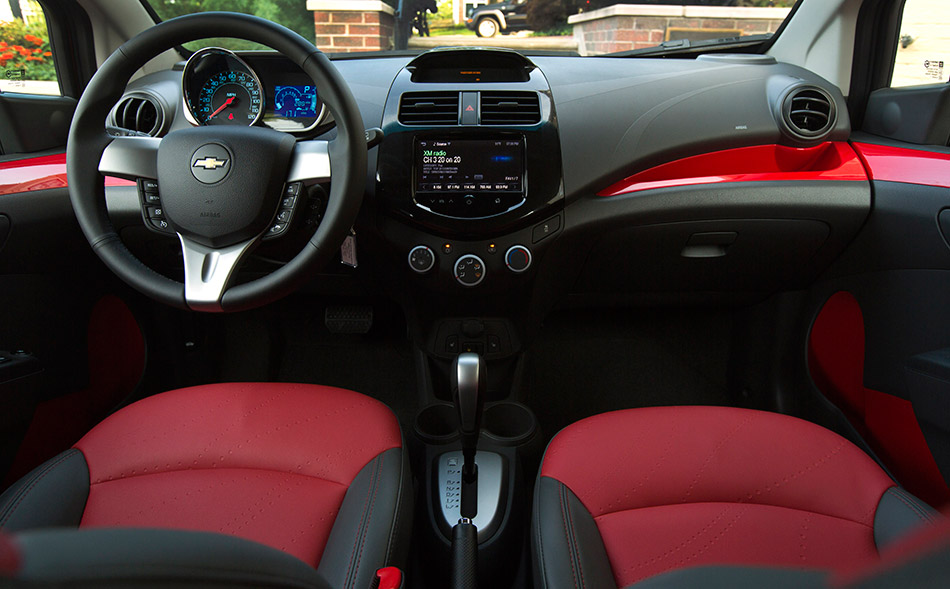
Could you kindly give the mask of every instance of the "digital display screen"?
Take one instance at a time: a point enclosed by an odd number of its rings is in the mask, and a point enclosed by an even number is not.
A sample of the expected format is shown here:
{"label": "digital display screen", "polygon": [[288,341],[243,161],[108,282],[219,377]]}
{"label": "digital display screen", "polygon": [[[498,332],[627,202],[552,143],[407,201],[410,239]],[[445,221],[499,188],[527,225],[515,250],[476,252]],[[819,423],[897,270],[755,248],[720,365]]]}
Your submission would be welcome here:
{"label": "digital display screen", "polygon": [[416,191],[426,193],[450,193],[454,192],[475,193],[522,193],[524,189],[524,151],[522,138],[470,140],[438,139],[416,140],[415,153]]}
{"label": "digital display screen", "polygon": [[318,115],[317,108],[317,94],[316,87],[311,85],[305,86],[286,86],[276,85],[274,93],[274,114],[278,116],[292,119],[299,118],[314,118]]}

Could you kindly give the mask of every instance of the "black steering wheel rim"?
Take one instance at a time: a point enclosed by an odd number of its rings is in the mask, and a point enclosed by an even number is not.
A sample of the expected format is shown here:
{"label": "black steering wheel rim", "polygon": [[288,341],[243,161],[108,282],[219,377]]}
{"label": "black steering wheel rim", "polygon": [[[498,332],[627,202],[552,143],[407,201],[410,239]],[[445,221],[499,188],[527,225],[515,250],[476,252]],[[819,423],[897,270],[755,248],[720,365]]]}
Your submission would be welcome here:
{"label": "black steering wheel rim", "polygon": [[[324,218],[306,246],[287,264],[264,277],[225,289],[217,305],[196,310],[236,311],[264,305],[286,295],[311,277],[332,258],[356,219],[365,186],[366,156],[365,130],[357,104],[344,81],[327,57],[302,37],[280,25],[254,16],[234,13],[211,12],[178,17],[152,27],[125,43],[104,62],[86,88],[76,108],[67,143],[67,170],[70,198],[80,227],[94,250],[109,268],[134,288],[159,301],[178,308],[196,308],[186,301],[184,284],[161,275],[138,260],[121,241],[109,218],[104,195],[104,176],[99,170],[100,158],[114,138],[107,133],[104,124],[110,110],[121,97],[129,80],[148,60],[177,45],[202,38],[229,37],[253,41],[273,48],[302,68],[313,80],[336,123],[337,137],[328,143],[333,178]],[[202,127],[213,139],[214,127]]]}

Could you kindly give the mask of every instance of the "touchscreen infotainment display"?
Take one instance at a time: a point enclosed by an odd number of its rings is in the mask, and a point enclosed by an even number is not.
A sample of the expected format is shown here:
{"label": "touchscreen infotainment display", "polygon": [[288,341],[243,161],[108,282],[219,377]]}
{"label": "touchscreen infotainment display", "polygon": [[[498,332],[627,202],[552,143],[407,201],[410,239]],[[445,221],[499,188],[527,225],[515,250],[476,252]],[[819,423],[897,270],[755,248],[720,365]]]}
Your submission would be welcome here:
{"label": "touchscreen infotainment display", "polygon": [[416,191],[422,193],[463,193],[473,195],[489,193],[522,193],[524,189],[524,167],[523,140],[519,138],[500,139],[437,139],[417,140],[415,153]]}

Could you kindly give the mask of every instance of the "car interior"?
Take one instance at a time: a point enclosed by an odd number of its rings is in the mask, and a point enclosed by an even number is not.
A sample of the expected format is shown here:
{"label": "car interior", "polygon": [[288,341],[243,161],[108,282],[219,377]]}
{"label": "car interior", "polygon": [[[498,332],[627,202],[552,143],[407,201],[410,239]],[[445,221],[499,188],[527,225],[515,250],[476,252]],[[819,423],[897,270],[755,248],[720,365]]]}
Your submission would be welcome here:
{"label": "car interior", "polygon": [[[206,11],[164,20],[148,0],[38,0],[48,40],[0,54],[0,583],[1,587],[297,587],[363,589],[766,587],[944,587],[950,575],[950,79],[950,6],[941,0],[797,0],[775,33],[686,42],[598,55],[492,46],[455,46],[329,53],[264,14]],[[10,64],[19,52],[34,61],[53,60],[55,81],[25,82]]]}

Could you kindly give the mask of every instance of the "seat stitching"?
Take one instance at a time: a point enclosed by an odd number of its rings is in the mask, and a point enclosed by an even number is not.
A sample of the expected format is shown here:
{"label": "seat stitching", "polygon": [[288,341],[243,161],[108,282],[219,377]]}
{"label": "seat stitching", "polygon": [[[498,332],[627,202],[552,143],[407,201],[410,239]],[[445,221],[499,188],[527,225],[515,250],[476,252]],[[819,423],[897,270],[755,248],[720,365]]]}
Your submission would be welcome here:
{"label": "seat stitching", "polygon": [[728,511],[728,506],[714,517],[707,525],[677,546],[668,550],[664,553],[648,561],[635,565],[631,564],[623,569],[626,574],[644,567],[652,565],[662,560],[667,558],[686,547],[705,533],[724,517]]}
{"label": "seat stitching", "polygon": [[399,474],[396,501],[394,505],[393,523],[391,528],[389,540],[386,552],[384,565],[389,565],[392,561],[394,549],[399,528],[400,510],[403,493],[405,466],[405,452],[400,451],[400,457]]}
{"label": "seat stitching", "polygon": [[560,507],[564,529],[565,537],[569,554],[569,559],[571,568],[574,587],[578,587],[577,574],[574,558],[572,543],[568,532],[567,519],[564,503],[564,492],[566,488],[564,485],[559,483],[558,494]]}
{"label": "seat stitching", "polygon": [[378,462],[373,484],[373,494],[366,521],[364,531],[360,545],[359,555],[358,556],[353,581],[355,583],[358,573],[364,549],[366,544],[366,540],[369,535],[370,524],[375,507],[375,502],[378,495],[380,475],[379,460]]}
{"label": "seat stitching", "polygon": [[174,473],[208,471],[224,472],[230,470],[246,470],[279,474],[314,479],[343,487],[348,489],[348,485],[332,479],[297,472],[254,467],[230,466],[226,467],[214,468],[207,467],[176,469],[158,472],[135,474],[135,475],[96,481],[90,483],[90,487],[123,481],[148,476],[155,476]]}
{"label": "seat stitching", "polygon": [[[767,493],[771,493],[771,491],[799,478],[803,475],[813,470],[826,462],[830,458],[840,452],[845,445],[846,442],[842,440],[839,444],[826,454],[811,464],[802,468],[796,473],[792,475],[784,477],[781,481],[776,481],[771,484],[764,487],[760,487],[747,494],[747,500],[751,500],[754,495],[761,494],[763,490]],[[743,503],[740,497],[736,502]]]}
{"label": "seat stitching", "polygon": [[905,497],[901,489],[894,487],[892,489],[897,489],[891,494],[906,506],[923,521],[927,523],[932,523],[935,521],[931,515],[927,513],[917,505],[915,505]]}
{"label": "seat stitching", "polygon": [[702,475],[713,459],[727,442],[753,419],[753,415],[749,415],[737,424],[729,433],[725,435],[713,450],[707,455],[706,459],[696,473],[694,478],[688,487],[683,498],[684,502],[700,479]]}
{"label": "seat stitching", "polygon": [[704,545],[696,552],[684,558],[676,564],[673,568],[680,568],[684,565],[700,556],[709,550],[714,544],[718,543],[735,524],[745,513],[745,509],[741,509],[724,528]]}
{"label": "seat stitching", "polygon": [[[347,573],[344,583],[344,588],[352,588],[355,576],[355,570],[353,560],[356,555],[364,532],[366,520],[370,502],[375,484],[376,473],[374,472],[371,485],[367,492],[366,499],[363,508],[361,517],[353,547],[347,567]],[[379,458],[378,456],[374,460],[376,469],[378,470]]]}
{"label": "seat stitching", "polygon": [[579,546],[576,539],[572,512],[570,504],[570,499],[566,485],[564,488],[564,492],[566,511],[571,540],[572,555],[576,559],[578,572],[580,580],[580,584],[582,588],[586,587],[582,563],[579,552]]}
{"label": "seat stitching", "polygon": [[[535,530],[538,552],[538,558],[542,589],[547,589],[548,585],[547,580],[541,529],[542,521],[540,514],[541,510],[540,506],[541,498],[540,489],[537,490],[537,499],[538,507],[533,515],[537,524],[533,526]],[[541,483],[540,476],[535,484],[539,487]]]}
{"label": "seat stitching", "polygon": [[28,486],[17,493],[15,501],[5,510],[6,512],[0,520],[0,528],[3,528],[19,507],[28,494],[34,489],[39,482],[64,462],[79,452],[78,450],[70,450],[57,460],[35,476],[35,478]]}

